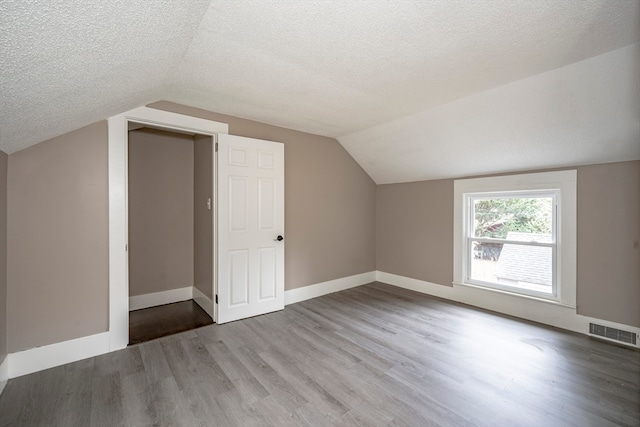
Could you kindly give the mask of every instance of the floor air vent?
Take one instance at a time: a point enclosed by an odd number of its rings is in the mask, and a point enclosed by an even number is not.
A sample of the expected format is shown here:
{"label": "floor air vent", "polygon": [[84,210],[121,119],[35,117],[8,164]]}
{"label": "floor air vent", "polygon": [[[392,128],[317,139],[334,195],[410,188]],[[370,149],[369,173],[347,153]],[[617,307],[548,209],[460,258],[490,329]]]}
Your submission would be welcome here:
{"label": "floor air vent", "polygon": [[635,333],[601,325],[590,323],[589,326],[589,333],[593,335],[604,337],[609,339],[626,343],[636,345],[636,335]]}

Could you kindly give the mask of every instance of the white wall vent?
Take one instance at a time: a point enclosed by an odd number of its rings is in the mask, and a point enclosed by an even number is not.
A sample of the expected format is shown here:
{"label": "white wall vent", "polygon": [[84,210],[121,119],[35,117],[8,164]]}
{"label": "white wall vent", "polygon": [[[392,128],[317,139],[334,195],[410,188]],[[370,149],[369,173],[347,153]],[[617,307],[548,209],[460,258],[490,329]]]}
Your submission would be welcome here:
{"label": "white wall vent", "polygon": [[637,341],[637,338],[635,333],[619,329],[593,323],[589,323],[589,332],[591,335],[600,336],[608,339],[617,341],[629,344],[636,345]]}

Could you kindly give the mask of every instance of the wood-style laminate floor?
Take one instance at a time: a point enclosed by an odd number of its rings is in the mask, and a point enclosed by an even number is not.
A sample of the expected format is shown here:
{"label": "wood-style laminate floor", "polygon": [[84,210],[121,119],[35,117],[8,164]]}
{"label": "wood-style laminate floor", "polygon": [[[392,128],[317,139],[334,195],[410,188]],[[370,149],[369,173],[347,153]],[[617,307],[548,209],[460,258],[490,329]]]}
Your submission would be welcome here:
{"label": "wood-style laminate floor", "polygon": [[375,283],[288,306],[279,312],[222,325],[212,325],[130,347],[126,349],[11,380],[0,398],[0,425],[23,426],[316,426],[636,426],[640,425],[640,351],[454,304],[386,285]]}
{"label": "wood-style laminate floor", "polygon": [[190,330],[207,325],[214,324],[210,316],[193,300],[178,302],[129,312],[129,345],[136,344],[158,338]]}

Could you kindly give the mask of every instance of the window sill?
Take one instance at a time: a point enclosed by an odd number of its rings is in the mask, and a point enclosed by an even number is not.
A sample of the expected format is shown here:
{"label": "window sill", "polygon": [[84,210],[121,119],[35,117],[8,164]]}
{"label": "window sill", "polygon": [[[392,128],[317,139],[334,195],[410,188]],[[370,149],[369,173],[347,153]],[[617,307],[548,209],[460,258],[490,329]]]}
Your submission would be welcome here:
{"label": "window sill", "polygon": [[549,304],[555,306],[570,308],[575,310],[577,306],[568,304],[555,300],[546,299],[533,296],[505,290],[491,288],[467,283],[451,282],[455,286],[460,286],[477,290],[485,292],[494,293],[520,298],[531,301]]}

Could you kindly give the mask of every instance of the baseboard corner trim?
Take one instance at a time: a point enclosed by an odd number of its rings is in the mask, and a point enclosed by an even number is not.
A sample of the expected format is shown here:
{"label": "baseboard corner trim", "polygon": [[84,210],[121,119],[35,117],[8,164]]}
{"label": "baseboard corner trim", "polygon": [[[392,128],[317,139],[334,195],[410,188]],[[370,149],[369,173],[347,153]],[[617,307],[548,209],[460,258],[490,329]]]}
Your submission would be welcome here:
{"label": "baseboard corner trim", "polygon": [[107,353],[110,351],[109,340],[109,332],[105,332],[61,342],[30,349],[9,354],[4,363],[8,363],[8,378],[14,378],[62,365],[84,359]]}
{"label": "baseboard corner trim", "polygon": [[306,286],[285,291],[285,306],[310,299],[370,283],[376,281],[376,271],[367,272],[319,283]]}
{"label": "baseboard corner trim", "polygon": [[9,355],[6,355],[4,359],[0,365],[0,395],[2,395],[2,391],[3,392],[9,378]]}
{"label": "baseboard corner trim", "polygon": [[189,286],[180,288],[134,296],[129,296],[129,311],[137,310],[156,306],[189,300],[193,298],[193,286]]}
{"label": "baseboard corner trim", "polygon": [[213,301],[197,288],[194,285],[192,295],[193,293],[193,299],[212,319],[214,318],[213,313]]}

